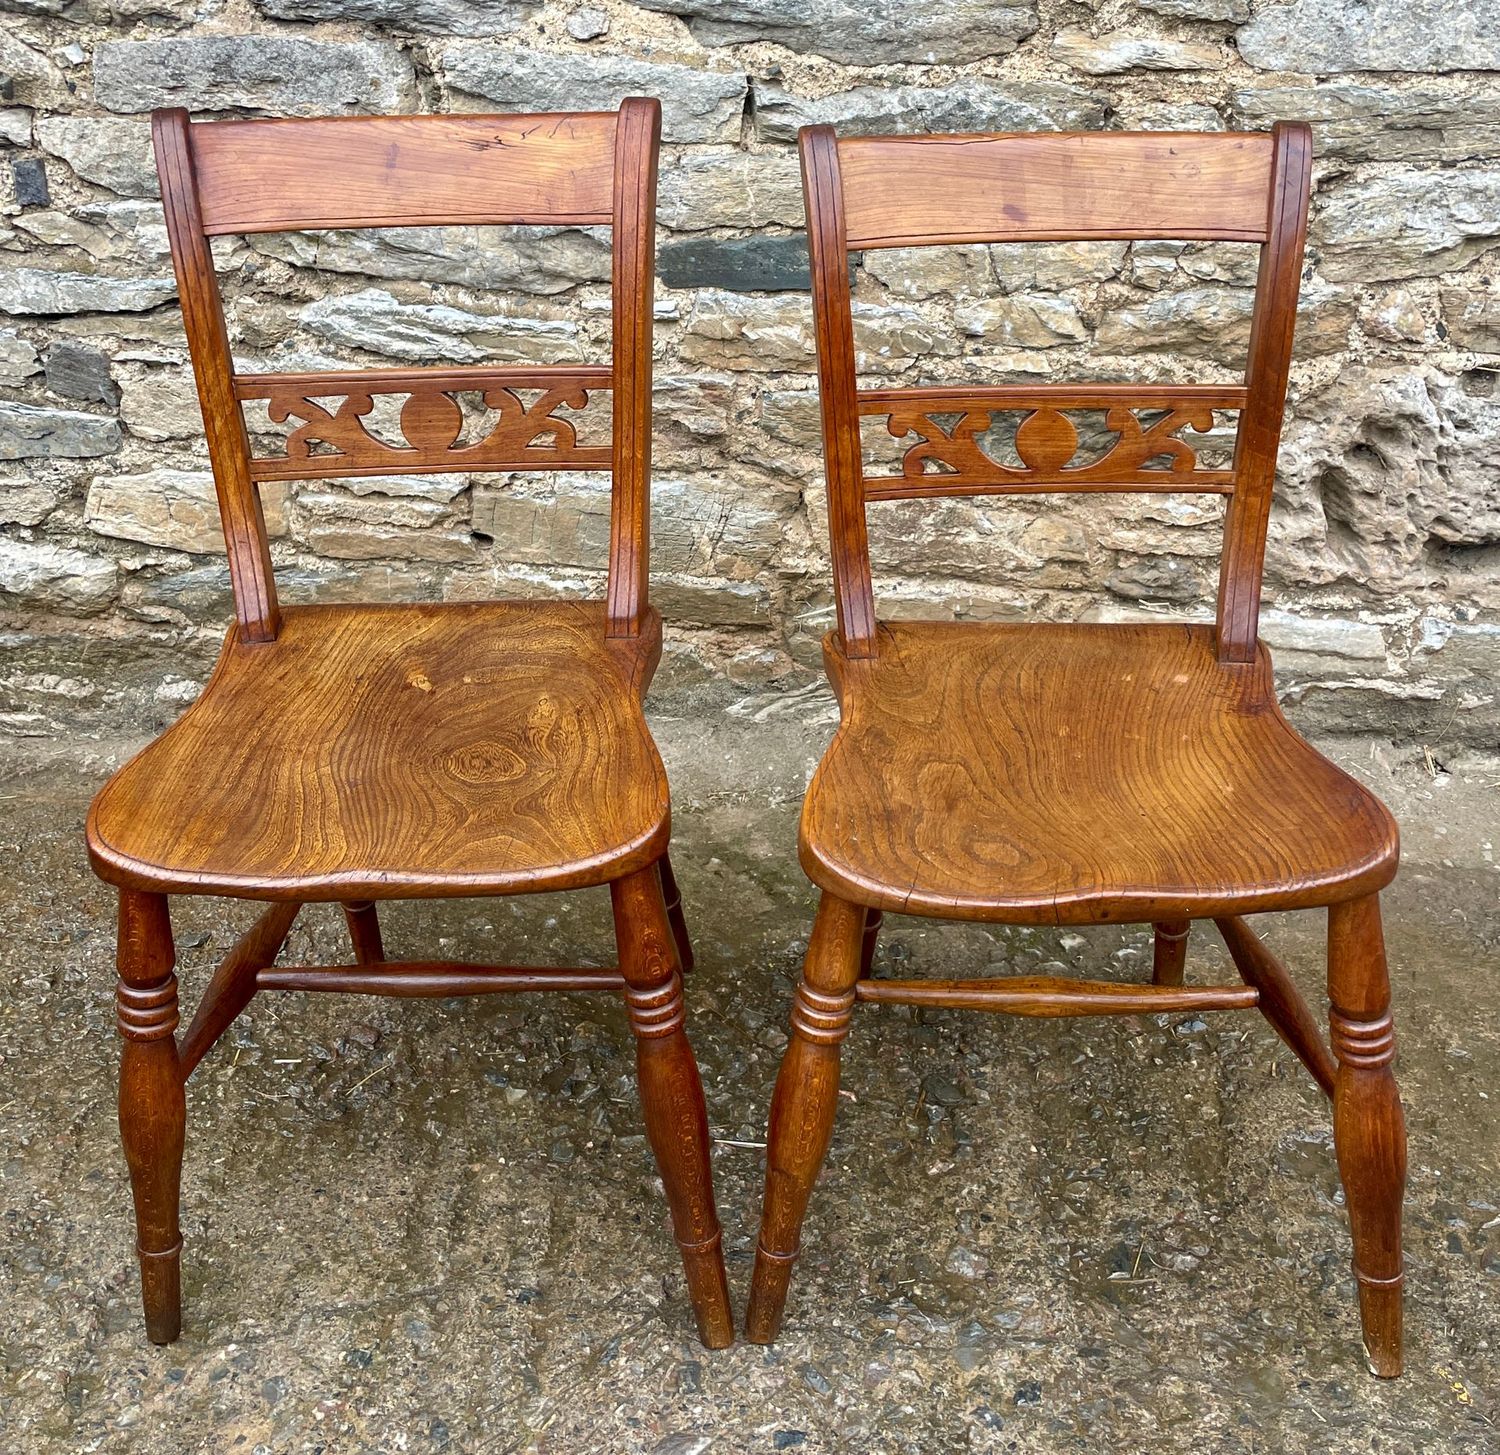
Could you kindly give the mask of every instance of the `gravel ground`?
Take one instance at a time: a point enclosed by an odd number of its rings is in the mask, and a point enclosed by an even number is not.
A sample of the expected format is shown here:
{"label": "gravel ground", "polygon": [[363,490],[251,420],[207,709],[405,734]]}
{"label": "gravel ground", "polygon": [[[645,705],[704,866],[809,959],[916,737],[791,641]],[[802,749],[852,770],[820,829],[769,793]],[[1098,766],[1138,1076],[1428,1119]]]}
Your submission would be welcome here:
{"label": "gravel ground", "polygon": [[[259,999],[192,1078],[184,1185],[185,1333],[170,1349],[152,1348],[140,1328],[126,1181],[114,1123],[112,896],[85,868],[80,825],[89,796],[133,743],[102,741],[69,748],[14,742],[0,756],[3,999],[0,1003],[5,1255],[0,1261],[0,1448],[9,1451],[646,1452],[669,1455],[763,1451],[1488,1451],[1500,1449],[1500,877],[1494,859],[1500,761],[1361,741],[1322,744],[1385,796],[1403,823],[1406,863],[1386,903],[1410,1141],[1408,1375],[1382,1384],[1364,1370],[1326,1102],[1259,1017],[1169,1016],[1062,1022],[862,1008],[846,1047],[841,1112],[779,1344],[706,1354],[696,1343],[634,1094],[632,1045],[620,1007],[598,996],[500,997],[449,1003],[269,996]],[[689,986],[690,1029],[706,1082],[733,1295],[742,1307],[758,1211],[765,1116],[813,898],[794,860],[796,805],[833,717],[822,691],[735,702],[704,689],[665,694],[652,711],[675,787],[676,863],[700,959]],[[603,963],[610,953],[606,894],[391,907],[388,952]],[[876,967],[912,975],[1010,971],[1140,974],[1150,955],[1143,929],[1056,934],[890,919]],[[250,914],[247,906],[188,899],[174,904],[187,1007]],[[1265,924],[1317,1005],[1323,923],[1311,913]],[[296,960],[346,958],[337,910],[314,906],[293,928]],[[1200,927],[1189,976],[1224,978],[1226,958]]]}

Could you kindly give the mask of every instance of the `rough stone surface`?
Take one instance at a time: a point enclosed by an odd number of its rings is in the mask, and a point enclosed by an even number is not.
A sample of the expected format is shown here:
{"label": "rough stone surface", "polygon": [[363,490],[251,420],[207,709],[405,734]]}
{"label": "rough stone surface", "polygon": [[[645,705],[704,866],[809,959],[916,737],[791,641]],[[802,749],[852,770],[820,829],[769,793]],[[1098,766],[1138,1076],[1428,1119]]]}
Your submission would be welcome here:
{"label": "rough stone surface", "polygon": [[1323,271],[1329,278],[1365,280],[1431,276],[1460,267],[1471,259],[1500,245],[1500,168],[1453,169],[1435,172],[1399,167],[1339,188],[1319,211],[1313,230],[1314,241],[1321,246]]}
{"label": "rough stone surface", "polygon": [[1247,129],[1264,129],[1285,116],[1311,121],[1316,151],[1354,161],[1459,161],[1500,155],[1500,87],[1485,84],[1459,92],[1428,86],[1414,88],[1382,84],[1339,82],[1323,85],[1292,85],[1236,90],[1233,102],[1236,119]]}
{"label": "rough stone surface", "polygon": [[448,34],[472,37],[489,37],[514,31],[527,13],[538,8],[534,0],[256,0],[258,7],[268,15],[284,20],[305,22],[325,20],[364,22],[402,32]]}
{"label": "rough stone surface", "polygon": [[28,604],[47,610],[92,614],[105,608],[116,593],[117,569],[113,561],[46,542],[33,543],[0,536],[0,596],[12,598],[14,603]]}
{"label": "rough stone surface", "polygon": [[203,431],[202,417],[194,380],[190,368],[169,365],[130,370],[122,380],[121,418],[133,435],[148,441],[201,438]]}
{"label": "rough stone surface", "polygon": [[580,360],[575,324],[505,316],[483,316],[444,305],[404,304],[382,290],[370,289],[356,294],[328,297],[305,306],[299,319],[311,332],[324,340],[391,358],[427,363],[447,362],[458,363],[537,361],[567,362]]}
{"label": "rough stone surface", "polygon": [[12,330],[2,330],[0,334],[0,384],[10,387],[18,386],[40,371],[41,365],[37,349],[27,340]]}
{"label": "rough stone surface", "polygon": [[[1207,287],[1162,292],[1140,307],[1107,311],[1098,329],[1097,340],[1101,350],[1122,354],[1162,350],[1205,353],[1212,358],[1224,358],[1247,347],[1255,298],[1253,290]],[[1300,300],[1294,351],[1304,356],[1342,351],[1355,315],[1354,305],[1347,293],[1326,289],[1305,289]]]}
{"label": "rough stone surface", "polygon": [[35,126],[37,144],[62,160],[81,178],[128,197],[159,197],[159,186],[152,153],[149,123],[143,120],[62,116],[41,116]]}
{"label": "rough stone surface", "polygon": [[120,448],[121,438],[118,424],[115,419],[73,410],[43,407],[16,402],[0,401],[0,460],[39,458],[77,459],[112,454]]}
{"label": "rough stone surface", "polygon": [[0,311],[20,315],[46,315],[148,311],[176,295],[176,283],[170,278],[116,278],[41,268],[19,267],[0,272]]}
{"label": "rough stone surface", "polygon": [[942,87],[902,86],[890,87],[866,86],[819,97],[803,97],[771,81],[755,81],[753,92],[756,135],[767,141],[794,142],[802,125],[833,124],[841,134],[894,134],[912,132],[1081,130],[1096,129],[1103,123],[1104,99],[1097,93],[1067,83],[1014,81],[1003,84],[975,79],[962,85]]}
{"label": "rough stone surface", "polygon": [[644,7],[686,17],[696,39],[713,46],[752,40],[773,40],[796,51],[809,52],[859,66],[898,62],[949,63],[1007,54],[1038,26],[1034,0],[936,0],[916,7],[898,0],[684,0],[640,0]]}
{"label": "rough stone surface", "polygon": [[[1459,8],[1452,0],[1144,0],[1092,8],[1064,0],[889,0],[545,0],[235,0],[207,11],[178,0],[0,0],[0,146],[7,215],[0,219],[0,379],[14,460],[0,463],[0,539],[112,557],[119,591],[62,635],[28,625],[58,608],[7,596],[3,626],[23,633],[26,668],[0,668],[0,732],[61,723],[86,734],[101,711],[134,723],[182,699],[137,687],[140,662],[163,647],[206,664],[229,608],[223,564],[206,529],[207,554],[93,531],[84,516],[95,482],[208,467],[151,161],[147,108],[175,100],[209,116],[610,106],[628,92],[664,99],[654,351],[657,599],[669,624],[664,680],[724,679],[795,699],[820,673],[819,637],[831,619],[822,452],[795,131],[821,121],[846,132],[1257,129],[1286,114],[1310,117],[1318,153],[1313,218],[1267,567],[1267,629],[1287,706],[1319,730],[1377,730],[1440,744],[1500,738],[1494,689],[1482,681],[1499,623],[1495,400],[1500,387],[1500,75],[1492,68],[1493,0]],[[863,251],[850,258],[859,369],[870,386],[1025,380],[1232,380],[1244,357],[1256,249],[1170,240]],[[216,239],[232,351],[244,371],[609,359],[608,229],[426,227]],[[880,610],[899,617],[1070,620],[1143,612],[1204,616],[1213,603],[1222,502],[1189,497],[918,502],[870,512]],[[295,485],[274,551],[286,600],[453,600],[602,590],[597,481],[474,478]],[[577,509],[580,559],[549,563],[536,543],[567,537],[542,517]],[[15,206],[13,163],[45,164],[49,202]],[[900,446],[874,418],[864,428],[872,468]],[[264,450],[285,434],[257,404],[246,421]],[[512,526],[491,537],[480,527],[498,492],[510,502]],[[1224,414],[1200,450],[1227,460],[1233,420]],[[601,438],[610,400],[602,395],[579,426]],[[1079,416],[1086,447],[1103,446],[1102,421]],[[371,419],[379,433],[395,427],[395,397]],[[146,493],[139,511],[168,519],[162,496]]]}
{"label": "rough stone surface", "polygon": [[744,229],[769,225],[802,226],[805,216],[798,165],[795,156],[780,152],[766,155],[733,154],[685,157],[660,172],[658,208],[659,221],[666,227],[689,232],[715,228]]}
{"label": "rough stone surface", "polygon": [[1500,0],[1371,0],[1354,6],[1343,0],[1293,0],[1288,4],[1266,5],[1236,36],[1238,50],[1251,65],[1268,70],[1334,73],[1362,71],[1408,72],[1500,69]]}
{"label": "rough stone surface", "polygon": [[1459,347],[1500,355],[1500,279],[1480,280],[1480,287],[1446,288],[1441,293],[1443,315],[1449,336]]}
{"label": "rough stone surface", "polygon": [[16,205],[20,207],[46,207],[51,200],[44,163],[38,158],[27,158],[15,161],[12,165],[12,188]]}
{"label": "rough stone surface", "polygon": [[137,113],[164,106],[184,106],[197,112],[244,108],[275,114],[312,115],[348,110],[378,113],[409,110],[416,98],[411,60],[392,45],[363,42],[330,43],[294,35],[183,35],[153,40],[104,42],[94,54],[94,95],[100,106],[118,113]]}
{"label": "rough stone surface", "polygon": [[664,140],[679,142],[737,141],[748,82],[742,73],[600,55],[576,56],[461,42],[444,49],[441,61],[448,85],[462,98],[474,98],[515,111],[538,111],[615,108],[625,96],[645,94],[661,98]]}
{"label": "rough stone surface", "polygon": [[[89,489],[85,511],[86,524],[99,535],[194,553],[217,553],[225,549],[213,475],[207,471],[188,471],[164,468],[133,475],[99,475]],[[269,482],[259,488],[269,536],[285,535],[287,486],[281,482]]]}
{"label": "rough stone surface", "polygon": [[48,351],[45,367],[46,386],[52,393],[91,402],[113,404],[119,400],[119,392],[112,379],[109,359],[97,350],[74,341],[63,340],[53,345]]}
{"label": "rough stone surface", "polygon": [[1058,33],[1051,47],[1054,57],[1089,75],[1110,75],[1139,69],[1162,71],[1196,71],[1221,69],[1228,64],[1228,58],[1220,48],[1212,45],[1116,32],[1095,36],[1081,30],[1069,30]]}
{"label": "rough stone surface", "polygon": [[1250,18],[1250,0],[1137,0],[1141,8],[1169,18],[1179,19],[1242,22]]}
{"label": "rough stone surface", "polygon": [[607,239],[575,229],[540,228],[536,229],[457,227],[269,234],[254,239],[255,250],[300,266],[342,273],[453,283],[481,289],[509,289],[538,294],[558,294],[586,281],[606,281],[610,276],[610,251]]}
{"label": "rough stone surface", "polygon": [[806,237],[762,235],[748,238],[675,241],[664,246],[658,252],[658,277],[664,285],[674,288],[718,288],[741,292],[779,291],[806,291],[811,287]]}

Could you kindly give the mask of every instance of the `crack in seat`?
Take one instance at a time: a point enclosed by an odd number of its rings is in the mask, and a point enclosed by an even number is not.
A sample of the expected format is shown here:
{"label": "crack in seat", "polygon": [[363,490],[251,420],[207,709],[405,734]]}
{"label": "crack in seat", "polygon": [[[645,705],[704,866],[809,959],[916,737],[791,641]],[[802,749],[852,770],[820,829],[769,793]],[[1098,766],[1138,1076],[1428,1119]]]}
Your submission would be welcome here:
{"label": "crack in seat", "polygon": [[203,696],[177,724],[124,767],[99,795],[87,825],[90,857],[100,876],[128,888],[304,900],[485,894],[598,885],[654,862],[665,851],[669,829],[668,781],[641,711],[640,694],[654,655],[630,642],[607,646],[602,602],[497,602],[472,604],[287,607],[275,641],[248,645],[232,630]]}
{"label": "crack in seat", "polygon": [[875,657],[849,660],[830,637],[825,658],[842,706],[842,723],[812,781],[801,818],[802,865],[818,887],[882,910],[1021,923],[1069,924],[1295,908],[1375,892],[1395,875],[1398,853],[1397,827],[1380,801],[1301,739],[1279,712],[1266,649],[1247,665],[1219,662],[1212,627],[1171,625],[881,623]]}

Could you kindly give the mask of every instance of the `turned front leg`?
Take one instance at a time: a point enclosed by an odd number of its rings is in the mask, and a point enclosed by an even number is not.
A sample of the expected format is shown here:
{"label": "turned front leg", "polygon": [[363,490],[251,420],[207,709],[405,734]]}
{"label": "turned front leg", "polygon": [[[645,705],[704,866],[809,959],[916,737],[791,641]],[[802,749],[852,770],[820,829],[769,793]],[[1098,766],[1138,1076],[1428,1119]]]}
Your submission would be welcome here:
{"label": "turned front leg", "polygon": [[144,1314],[149,1339],[160,1345],[177,1339],[181,1326],[179,1197],[185,1126],[185,1096],[175,1037],[178,1009],[175,959],[166,896],[121,890],[119,901],[117,1023],[123,1042],[119,1094],[119,1122],[134,1198]]}
{"label": "turned front leg", "polygon": [[610,885],[621,971],[626,983],[624,997],[636,1042],[639,1087],[646,1130],[663,1180],[701,1340],[709,1348],[722,1348],[733,1341],[733,1330],[712,1181],[707,1115],[698,1068],[685,1032],[683,990],[675,937],[667,917],[658,872],[653,866]]}
{"label": "turned front leg", "polygon": [[1391,1378],[1401,1373],[1403,1268],[1401,1240],[1401,1208],[1406,1172],[1406,1142],[1402,1109],[1392,1067],[1395,1046],[1387,967],[1377,895],[1330,907],[1328,958],[1331,1045],[1337,1064],[1334,1088],[1334,1137],[1354,1245],[1354,1263],[1366,1351],[1375,1374]]}
{"label": "turned front leg", "polygon": [[766,1183],[762,1220],[746,1320],[746,1337],[754,1343],[770,1343],[778,1333],[809,1197],[828,1150],[837,1102],[841,1043],[846,1037],[861,965],[867,918],[862,908],[824,893],[821,898],[791,1016],[792,1035],[776,1083],[769,1120]]}

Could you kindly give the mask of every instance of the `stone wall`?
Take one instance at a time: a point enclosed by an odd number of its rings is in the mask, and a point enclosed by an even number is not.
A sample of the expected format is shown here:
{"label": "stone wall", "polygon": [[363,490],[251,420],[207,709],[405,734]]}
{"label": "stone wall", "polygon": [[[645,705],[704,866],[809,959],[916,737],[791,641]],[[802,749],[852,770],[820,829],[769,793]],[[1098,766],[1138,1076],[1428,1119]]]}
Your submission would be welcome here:
{"label": "stone wall", "polygon": [[[1317,187],[1292,400],[1269,557],[1265,629],[1299,722],[1324,730],[1371,728],[1439,743],[1500,741],[1500,251],[1500,0],[1108,0],[539,0],[0,0],[0,642],[0,726],[22,734],[140,722],[143,698],[166,720],[195,692],[227,617],[227,582],[150,159],[146,113],[160,103],[220,114],[591,108],[643,91],[664,100],[656,378],[655,595],[669,618],[668,675],[724,674],[746,683],[808,680],[831,609],[795,129],[825,119],[847,130],[1262,127],[1281,115],[1314,121]],[[860,368],[897,382],[1033,378],[1230,378],[1243,359],[1253,261],[1244,247],[1096,245],[870,253],[854,270]],[[599,235],[457,230],[260,237],[220,248],[236,354],[260,367],[606,357],[608,255]],[[870,513],[882,610],[979,618],[1201,615],[1212,610],[1220,507],[1203,496],[886,504]],[[435,598],[599,588],[608,518],[600,478],[471,476],[318,483],[267,490],[267,513],[285,599]]]}

